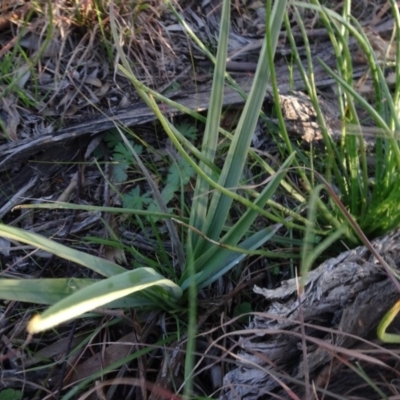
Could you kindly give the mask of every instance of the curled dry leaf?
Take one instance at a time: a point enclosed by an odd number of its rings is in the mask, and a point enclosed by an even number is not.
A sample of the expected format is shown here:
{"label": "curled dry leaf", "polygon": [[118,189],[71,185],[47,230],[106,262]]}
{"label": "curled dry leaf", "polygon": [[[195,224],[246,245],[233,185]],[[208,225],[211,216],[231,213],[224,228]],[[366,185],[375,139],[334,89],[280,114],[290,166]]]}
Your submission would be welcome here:
{"label": "curled dry leaf", "polygon": [[107,82],[101,86],[100,87],[99,89],[95,91],[96,96],[100,97],[100,98],[104,96],[109,90],[111,85],[109,85],[111,84]]}
{"label": "curled dry leaf", "polygon": [[4,125],[6,131],[4,135],[10,139],[10,140],[15,141],[18,139],[17,134],[17,128],[21,120],[19,112],[17,110],[17,105],[11,97],[3,97],[0,102],[2,113],[2,117],[4,114],[4,118],[2,118],[2,122]]}

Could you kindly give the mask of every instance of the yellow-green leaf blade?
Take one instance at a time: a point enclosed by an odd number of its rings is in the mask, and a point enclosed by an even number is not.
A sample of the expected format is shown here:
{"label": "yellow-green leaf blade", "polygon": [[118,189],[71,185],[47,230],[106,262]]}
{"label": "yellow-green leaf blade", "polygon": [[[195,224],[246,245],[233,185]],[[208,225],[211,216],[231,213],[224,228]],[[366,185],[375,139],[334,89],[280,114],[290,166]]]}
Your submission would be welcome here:
{"label": "yellow-green leaf blade", "polygon": [[129,295],[135,292],[139,292],[154,286],[161,288],[169,299],[177,300],[181,297],[182,291],[176,284],[171,281],[166,279],[151,268],[138,268],[138,269],[126,272],[98,282],[77,292],[55,304],[40,315],[35,316],[28,324],[27,329],[29,333],[37,333],[49,329],[79,316],[87,312]]}

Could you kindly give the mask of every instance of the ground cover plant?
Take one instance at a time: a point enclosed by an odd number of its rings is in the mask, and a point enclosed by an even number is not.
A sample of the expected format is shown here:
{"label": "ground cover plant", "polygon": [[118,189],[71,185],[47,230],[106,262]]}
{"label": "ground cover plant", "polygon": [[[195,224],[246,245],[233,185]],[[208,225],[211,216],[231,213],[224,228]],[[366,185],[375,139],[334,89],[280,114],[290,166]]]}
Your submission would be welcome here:
{"label": "ground cover plant", "polygon": [[[69,203],[33,204],[28,208],[57,210],[62,209],[106,213],[113,216],[102,220],[108,238],[88,236],[85,242],[113,248],[111,258],[99,257],[37,234],[13,226],[1,225],[0,234],[5,239],[27,244],[89,269],[93,274],[70,275],[53,278],[21,279],[4,278],[0,280],[1,298],[11,301],[20,301],[51,306],[28,322],[28,333],[35,334],[54,328],[61,334],[65,326],[60,324],[82,316],[97,318],[111,312],[112,318],[102,323],[111,333],[113,325],[126,322],[129,311],[122,315],[113,310],[131,310],[132,320],[148,325],[153,318],[163,330],[164,338],[157,334],[154,345],[143,347],[137,344],[134,352],[111,360],[102,371],[92,371],[79,383],[73,379],[70,387],[63,388],[63,399],[72,398],[83,392],[100,376],[138,360],[138,371],[147,354],[169,345],[178,350],[179,356],[158,363],[161,372],[175,366],[176,375],[151,375],[156,381],[154,388],[143,370],[137,373],[146,381],[116,377],[103,385],[141,386],[142,394],[149,390],[163,397],[182,396],[190,398],[209,393],[210,388],[198,388],[195,376],[196,355],[201,354],[201,323],[229,299],[233,283],[242,278],[243,263],[249,256],[283,260],[300,266],[304,278],[319,255],[339,239],[353,246],[361,241],[368,242],[363,230],[369,237],[390,231],[398,225],[398,191],[396,185],[399,153],[397,141],[392,132],[399,129],[396,112],[397,94],[391,95],[383,70],[387,64],[380,68],[368,37],[350,16],[350,2],[346,2],[342,16],[316,3],[293,3],[289,22],[287,2],[265,2],[265,36],[251,88],[234,129],[228,131],[221,127],[224,82],[235,83],[226,74],[231,5],[225,0],[222,7],[217,52],[215,58],[185,23],[175,8],[171,11],[194,42],[214,63],[211,94],[207,115],[191,111],[189,122],[174,124],[163,111],[163,105],[173,106],[185,113],[190,110],[144,84],[134,71],[124,43],[126,33],[118,4],[110,3],[95,15],[106,13],[109,20],[104,36],[112,40],[112,57],[118,60],[118,74],[127,78],[137,93],[159,120],[158,129],[168,136],[168,145],[162,150],[153,148],[134,129],[129,130],[117,123],[105,140],[115,166],[111,174],[106,177],[122,208]],[[278,141],[280,160],[273,168],[251,146],[262,109],[267,88],[271,81],[275,105],[280,103],[274,64],[274,56],[282,23],[285,27],[300,69],[322,130],[326,151],[316,155],[312,148],[303,149],[287,133],[286,123],[279,108],[275,108],[281,137]],[[299,10],[317,12],[333,41],[340,69],[336,72],[326,69],[339,86],[342,139],[338,145],[330,137],[313,82],[311,54],[307,53],[308,73],[301,64],[290,26],[294,19],[300,28],[306,51],[310,47]],[[346,41],[350,33],[366,54],[375,85],[376,109],[352,88],[351,63],[347,63]],[[368,153],[362,137],[352,134],[359,125],[357,101],[381,129],[375,148],[376,164],[372,174],[367,162]],[[116,234],[116,226],[122,223],[149,233],[153,248],[126,245]],[[243,321],[242,311],[255,310],[249,294],[238,293],[234,314]],[[75,352],[87,345],[102,330],[91,326],[91,332],[75,344]],[[216,307],[206,297],[224,295]],[[392,12],[398,26],[398,7],[393,3]],[[10,91],[21,80],[6,81]],[[381,328],[388,328],[386,318],[378,331],[387,339]],[[165,246],[165,236],[170,238],[170,247]],[[197,126],[204,130],[200,139]],[[46,51],[47,40],[40,51]],[[302,181],[302,189],[295,181]]]}

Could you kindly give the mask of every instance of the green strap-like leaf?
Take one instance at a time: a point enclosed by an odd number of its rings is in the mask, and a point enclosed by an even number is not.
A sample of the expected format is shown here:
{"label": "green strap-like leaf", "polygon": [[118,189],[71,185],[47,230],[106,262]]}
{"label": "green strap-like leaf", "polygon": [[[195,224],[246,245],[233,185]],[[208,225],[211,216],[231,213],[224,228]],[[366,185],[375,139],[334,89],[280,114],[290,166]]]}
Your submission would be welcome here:
{"label": "green strap-like leaf", "polygon": [[[50,306],[58,302],[80,290],[96,283],[99,280],[91,279],[69,278],[54,278],[50,279],[0,279],[0,297],[2,300],[17,301]],[[128,308],[154,305],[154,300],[147,295],[137,293],[107,304],[106,308]]]}
{"label": "green strap-like leaf", "polygon": [[400,310],[400,299],[394,305],[385,315],[382,319],[377,329],[377,336],[385,343],[400,343],[400,335],[391,333],[386,333],[387,328],[388,328],[394,319],[398,314]]}
{"label": "green strap-like leaf", "polygon": [[70,261],[86,267],[104,276],[108,277],[126,272],[126,269],[116,264],[109,261],[71,248],[58,243],[56,241],[48,239],[35,233],[30,232],[20,229],[0,224],[0,236],[8,239],[15,240],[28,244]]}
{"label": "green strap-like leaf", "polygon": [[57,303],[49,308],[43,313],[32,318],[27,327],[29,333],[37,333],[54,327],[62,323],[70,320],[90,311],[136,292],[147,290],[155,286],[162,290],[165,298],[173,301],[179,299],[182,295],[182,290],[175,284],[171,281],[166,279],[151,268],[138,268],[138,269],[126,272],[98,282],[80,290]]}

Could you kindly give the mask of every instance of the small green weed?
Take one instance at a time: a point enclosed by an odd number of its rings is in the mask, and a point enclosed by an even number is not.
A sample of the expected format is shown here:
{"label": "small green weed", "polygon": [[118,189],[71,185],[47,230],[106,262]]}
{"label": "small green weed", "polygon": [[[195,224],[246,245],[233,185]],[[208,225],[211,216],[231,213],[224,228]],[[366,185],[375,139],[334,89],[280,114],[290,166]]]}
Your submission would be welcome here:
{"label": "small green weed", "polygon": [[[121,139],[117,131],[107,133],[104,137],[104,140],[109,148],[112,154],[111,158],[114,162],[113,169],[113,177],[116,183],[122,183],[126,181],[128,177],[127,171],[129,166],[133,166],[135,163],[132,153],[127,146]],[[142,155],[143,147],[140,145],[135,144],[131,139],[129,142],[138,156]]]}
{"label": "small green weed", "polygon": [[[177,153],[172,154],[163,158],[166,174],[160,178],[160,181],[165,182],[164,186],[160,191],[163,202],[166,206],[172,201],[175,196],[184,192],[184,188],[195,175],[195,171],[187,161]],[[106,135],[104,139],[110,149],[112,154],[113,166],[113,175],[115,183],[123,183],[127,181],[129,168],[133,169],[137,164],[132,152],[129,148],[122,140],[118,132],[114,131]],[[139,182],[126,193],[121,194],[122,198],[123,207],[133,209],[142,210],[146,210],[152,213],[161,212],[159,205],[153,198],[151,191],[145,185],[141,186]],[[197,139],[197,130],[194,126],[187,124],[176,125],[176,129],[180,131],[184,137],[194,143]],[[135,144],[133,140],[128,140],[137,156],[143,155],[143,146]],[[153,217],[154,223],[159,219]],[[171,212],[172,208],[167,210]]]}
{"label": "small green weed", "polygon": [[0,400],[19,400],[23,398],[23,393],[20,391],[9,388],[10,389],[7,389],[0,391]]}

